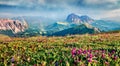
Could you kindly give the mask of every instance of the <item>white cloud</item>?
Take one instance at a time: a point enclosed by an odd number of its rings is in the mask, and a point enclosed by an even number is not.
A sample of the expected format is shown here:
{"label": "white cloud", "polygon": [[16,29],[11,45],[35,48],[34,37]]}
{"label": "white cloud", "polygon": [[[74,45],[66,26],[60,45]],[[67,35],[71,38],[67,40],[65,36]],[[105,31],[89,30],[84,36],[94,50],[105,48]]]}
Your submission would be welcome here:
{"label": "white cloud", "polygon": [[43,5],[45,5],[46,1],[45,3],[45,0],[38,0],[39,3]]}
{"label": "white cloud", "polygon": [[117,0],[84,0],[85,3],[89,5],[98,4],[98,5],[103,4],[112,3],[110,4],[115,4],[119,1]]}
{"label": "white cloud", "polygon": [[12,2],[0,1],[0,4],[4,4],[11,5],[18,5],[18,3],[14,2]]}
{"label": "white cloud", "polygon": [[[57,15],[56,16],[61,15],[68,15],[70,13],[85,14],[85,15],[87,14],[96,18],[100,18],[109,17],[116,16],[120,14],[120,9],[117,8],[120,8],[119,2],[118,1],[120,0],[0,0],[0,4],[11,5],[15,5],[25,7],[29,9],[33,9],[30,11],[38,11],[41,13],[39,14],[45,13],[45,15],[47,15],[46,13],[52,12],[52,14],[56,14]],[[51,15],[54,17],[55,15]],[[19,11],[19,6],[18,9]],[[9,9],[8,11],[10,11]],[[10,15],[9,13],[8,15]],[[32,13],[31,15],[33,15]],[[116,10],[113,10],[114,9]],[[20,11],[21,13],[21,10]]]}
{"label": "white cloud", "polygon": [[104,14],[104,18],[107,18],[120,16],[120,9],[114,9],[116,10],[106,11]]}

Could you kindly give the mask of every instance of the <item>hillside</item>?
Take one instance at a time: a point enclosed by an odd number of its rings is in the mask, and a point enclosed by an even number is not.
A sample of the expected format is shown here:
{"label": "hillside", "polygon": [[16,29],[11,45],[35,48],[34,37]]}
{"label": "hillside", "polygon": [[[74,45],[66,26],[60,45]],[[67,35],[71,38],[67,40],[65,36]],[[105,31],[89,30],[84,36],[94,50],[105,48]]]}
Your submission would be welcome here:
{"label": "hillside", "polygon": [[57,22],[55,23],[54,23],[50,25],[48,25],[45,29],[46,31],[49,35],[62,30],[66,29],[70,27],[69,24],[70,23],[62,22]]}
{"label": "hillside", "polygon": [[91,34],[100,33],[100,30],[96,28],[95,28],[90,25],[86,23],[84,24],[83,24],[70,28],[57,32],[52,34],[52,35],[57,36],[62,36],[69,35],[82,34],[88,34],[86,33]]}

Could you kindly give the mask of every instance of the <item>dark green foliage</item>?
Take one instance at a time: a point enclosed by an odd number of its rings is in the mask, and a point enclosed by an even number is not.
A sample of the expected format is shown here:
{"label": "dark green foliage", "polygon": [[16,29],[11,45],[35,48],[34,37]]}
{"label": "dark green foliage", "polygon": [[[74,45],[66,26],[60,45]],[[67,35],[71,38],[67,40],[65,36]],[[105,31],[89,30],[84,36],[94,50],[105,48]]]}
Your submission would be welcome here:
{"label": "dark green foliage", "polygon": [[81,25],[73,27],[74,28],[65,29],[65,30],[54,33],[51,35],[60,36],[70,35],[81,34],[93,34],[101,32],[97,29],[97,30],[93,27],[92,27],[88,24],[89,25],[83,24],[81,24]]}

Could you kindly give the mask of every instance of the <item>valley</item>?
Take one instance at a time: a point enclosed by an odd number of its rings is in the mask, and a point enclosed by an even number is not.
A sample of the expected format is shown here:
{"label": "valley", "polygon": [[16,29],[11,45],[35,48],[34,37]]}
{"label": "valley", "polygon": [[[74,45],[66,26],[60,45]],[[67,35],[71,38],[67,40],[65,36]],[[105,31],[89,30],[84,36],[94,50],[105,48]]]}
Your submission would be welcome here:
{"label": "valley", "polygon": [[[92,18],[91,18],[88,16],[87,15],[79,16],[73,13],[71,14],[69,14],[66,18],[66,19],[59,21],[54,20],[50,19],[46,20],[48,18],[36,17],[15,17],[10,20],[13,20],[20,21],[22,22],[20,23],[25,22],[26,26],[26,27],[23,32],[23,29],[22,31],[17,29],[18,28],[20,27],[16,26],[17,27],[13,29],[16,29],[19,31],[15,33],[14,34],[13,30],[8,30],[0,29],[1,34],[4,34],[15,37],[24,37],[39,36],[63,36],[77,34],[93,34],[102,32],[106,32],[120,30],[120,22],[113,21],[107,20],[96,20]],[[7,28],[5,29],[9,29],[9,27],[4,26],[2,26]],[[8,34],[8,32],[11,32],[11,34]],[[51,23],[48,22],[53,22]],[[14,27],[13,25],[12,27]],[[85,26],[82,26],[83,25]],[[88,30],[89,29],[91,30]]]}

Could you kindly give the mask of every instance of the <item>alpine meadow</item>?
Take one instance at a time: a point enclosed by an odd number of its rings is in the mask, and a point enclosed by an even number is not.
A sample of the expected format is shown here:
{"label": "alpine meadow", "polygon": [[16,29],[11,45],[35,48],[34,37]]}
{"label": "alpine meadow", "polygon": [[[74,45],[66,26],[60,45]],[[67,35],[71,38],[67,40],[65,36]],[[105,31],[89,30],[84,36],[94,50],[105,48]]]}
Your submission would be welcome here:
{"label": "alpine meadow", "polygon": [[120,14],[120,1],[118,0],[0,0],[0,66],[120,66]]}

